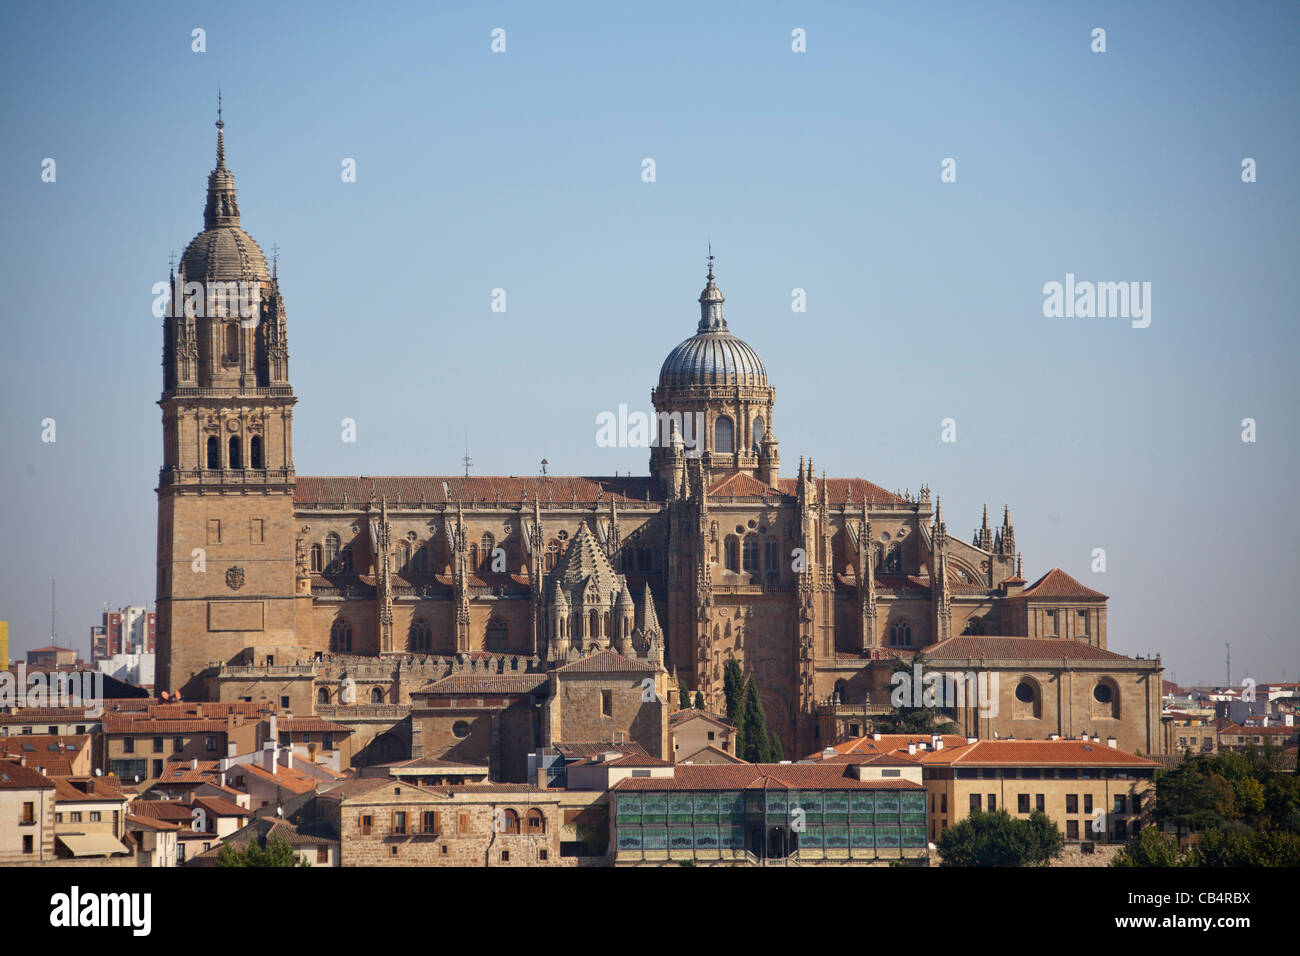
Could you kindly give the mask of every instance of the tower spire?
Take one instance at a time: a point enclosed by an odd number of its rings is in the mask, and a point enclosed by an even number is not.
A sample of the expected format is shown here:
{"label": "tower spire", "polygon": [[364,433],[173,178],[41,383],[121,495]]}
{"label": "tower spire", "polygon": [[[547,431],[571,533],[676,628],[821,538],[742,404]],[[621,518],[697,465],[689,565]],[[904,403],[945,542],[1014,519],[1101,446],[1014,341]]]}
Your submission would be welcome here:
{"label": "tower spire", "polygon": [[216,165],[209,175],[204,217],[205,231],[222,226],[239,226],[239,212],[233,175],[225,165],[223,103],[219,90],[218,118],[215,124],[218,132]]}
{"label": "tower spire", "polygon": [[698,300],[700,304],[701,316],[697,329],[698,332],[718,331],[727,331],[727,325],[724,317],[723,306],[725,299],[715,283],[715,278],[713,269],[714,257],[711,251],[711,240],[709,246],[707,283]]}

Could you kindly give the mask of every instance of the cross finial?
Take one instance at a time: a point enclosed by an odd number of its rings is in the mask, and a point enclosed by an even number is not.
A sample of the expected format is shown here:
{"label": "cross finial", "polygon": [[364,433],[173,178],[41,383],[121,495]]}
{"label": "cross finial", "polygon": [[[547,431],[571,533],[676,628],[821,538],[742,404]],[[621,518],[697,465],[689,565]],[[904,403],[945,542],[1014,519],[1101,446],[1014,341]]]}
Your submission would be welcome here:
{"label": "cross finial", "polygon": [[707,278],[711,280],[714,279],[713,266],[714,257],[711,251],[711,239],[708,244],[708,248],[709,252],[708,257],[708,274]]}
{"label": "cross finial", "polygon": [[272,247],[273,259],[273,276],[278,275],[278,256],[279,248],[277,243],[273,243]]}
{"label": "cross finial", "polygon": [[218,104],[218,119],[215,124],[218,129],[222,129],[224,126],[224,122],[222,118],[223,107],[222,98],[222,93],[219,85]]}
{"label": "cross finial", "polygon": [[169,256],[169,270],[174,272],[174,268],[176,260],[176,255],[173,249]]}

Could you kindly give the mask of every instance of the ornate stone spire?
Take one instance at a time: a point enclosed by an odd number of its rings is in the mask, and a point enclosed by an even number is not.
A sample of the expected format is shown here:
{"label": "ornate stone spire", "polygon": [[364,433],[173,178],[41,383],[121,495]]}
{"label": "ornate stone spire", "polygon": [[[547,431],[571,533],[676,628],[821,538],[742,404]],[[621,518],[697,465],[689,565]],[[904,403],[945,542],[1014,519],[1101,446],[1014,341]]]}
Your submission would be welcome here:
{"label": "ornate stone spire", "polygon": [[727,326],[723,312],[724,297],[714,281],[713,264],[713,257],[710,245],[709,266],[706,286],[700,295],[699,300],[701,311],[701,317],[697,328],[697,332],[722,331],[727,331]]}
{"label": "ornate stone spire", "polygon": [[239,226],[240,218],[233,174],[226,168],[223,132],[225,123],[221,117],[222,111],[221,102],[219,93],[218,119],[215,124],[218,130],[216,167],[209,174],[208,186],[204,216],[205,229],[211,229],[223,226]]}

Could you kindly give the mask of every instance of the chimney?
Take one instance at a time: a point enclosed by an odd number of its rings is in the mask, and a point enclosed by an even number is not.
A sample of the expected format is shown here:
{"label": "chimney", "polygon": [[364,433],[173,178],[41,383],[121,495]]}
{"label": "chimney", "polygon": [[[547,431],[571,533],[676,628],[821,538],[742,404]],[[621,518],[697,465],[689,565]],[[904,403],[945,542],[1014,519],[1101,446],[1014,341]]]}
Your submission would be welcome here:
{"label": "chimney", "polygon": [[879,732],[873,732],[871,736],[874,741],[880,741],[882,738],[882,734]]}
{"label": "chimney", "polygon": [[190,762],[190,767],[191,771],[197,771],[198,767],[198,758],[192,758]]}
{"label": "chimney", "polygon": [[1107,741],[1106,741],[1109,748],[1113,749],[1117,749],[1118,745],[1117,739],[1113,736],[1108,736]]}
{"label": "chimney", "polygon": [[276,774],[276,743],[272,740],[266,740],[263,752],[263,769],[272,774]]}
{"label": "chimney", "polygon": [[278,743],[278,735],[277,716],[274,712],[270,715],[269,722],[269,739]]}
{"label": "chimney", "polygon": [[289,769],[293,769],[293,750],[292,746],[287,746],[281,750],[281,752],[283,765]]}
{"label": "chimney", "polygon": [[966,743],[969,745],[974,744],[978,742],[978,737],[968,736],[966,738]]}
{"label": "chimney", "polygon": [[237,743],[233,740],[229,740],[227,750],[228,758],[232,760],[237,756]]}
{"label": "chimney", "polygon": [[1056,733],[1048,734],[1048,741],[1056,741],[1060,739],[1060,735]]}
{"label": "chimney", "polygon": [[917,750],[917,746],[915,742],[908,742],[908,751],[909,755],[915,755]]}
{"label": "chimney", "polygon": [[934,734],[931,738],[931,749],[937,751],[943,749],[943,739],[941,734]]}

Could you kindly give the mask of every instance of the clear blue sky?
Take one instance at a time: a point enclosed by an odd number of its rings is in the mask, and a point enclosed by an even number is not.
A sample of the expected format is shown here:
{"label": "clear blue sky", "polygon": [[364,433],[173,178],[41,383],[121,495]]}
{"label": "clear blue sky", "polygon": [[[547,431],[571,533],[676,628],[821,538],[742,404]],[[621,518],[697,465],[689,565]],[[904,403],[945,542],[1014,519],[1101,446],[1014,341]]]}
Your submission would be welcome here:
{"label": "clear blue sky", "polygon": [[[153,603],[162,339],[150,289],[200,227],[218,84],[225,90],[227,146],[247,230],[267,249],[278,243],[296,394],[295,453],[299,474],[458,473],[467,435],[477,474],[533,474],[544,456],[555,473],[645,472],[645,451],[596,447],[595,416],[622,403],[645,410],[664,354],[694,330],[709,238],[731,328],[762,354],[778,394],[774,427],[789,475],[802,454],[833,475],[866,477],[893,490],[928,483],[942,496],[950,531],[969,538],[983,504],[1010,504],[1030,579],[1056,565],[1110,596],[1110,647],[1129,654],[1162,653],[1169,675],[1184,683],[1223,679],[1224,642],[1232,641],[1234,678],[1297,679],[1297,413],[1298,9],[1296,4],[602,4],[473,5],[6,4],[0,12],[0,188],[3,300],[0,608],[17,652],[49,641],[49,579],[59,578],[59,637],[83,649],[103,604]],[[1139,331],[1122,320],[1044,318],[1042,286],[1070,272],[1082,279],[1151,281],[1152,325]],[[340,442],[341,418],[358,420],[358,443]],[[1241,183],[1242,157],[1258,161],[1258,183]],[[1242,418],[1257,419],[1258,443],[1241,443]],[[1090,52],[1092,28],[1107,29],[1107,53]],[[957,183],[939,182],[944,157],[957,159]],[[958,442],[940,443],[943,418],[956,418]],[[1089,571],[1094,547],[1107,549],[1107,573]],[[343,158],[356,159],[358,182],[340,182]],[[489,51],[494,27],[506,29],[507,53]],[[207,53],[191,52],[192,28],[206,29]],[[642,158],[657,161],[657,183],[641,182]],[[57,182],[41,182],[42,158],[57,160]],[[808,312],[790,311],[793,288],[806,289]],[[793,28],[807,31],[807,53],[790,51]],[[507,290],[507,313],[489,311],[496,287]],[[57,443],[40,441],[45,417],[57,420]]]}

